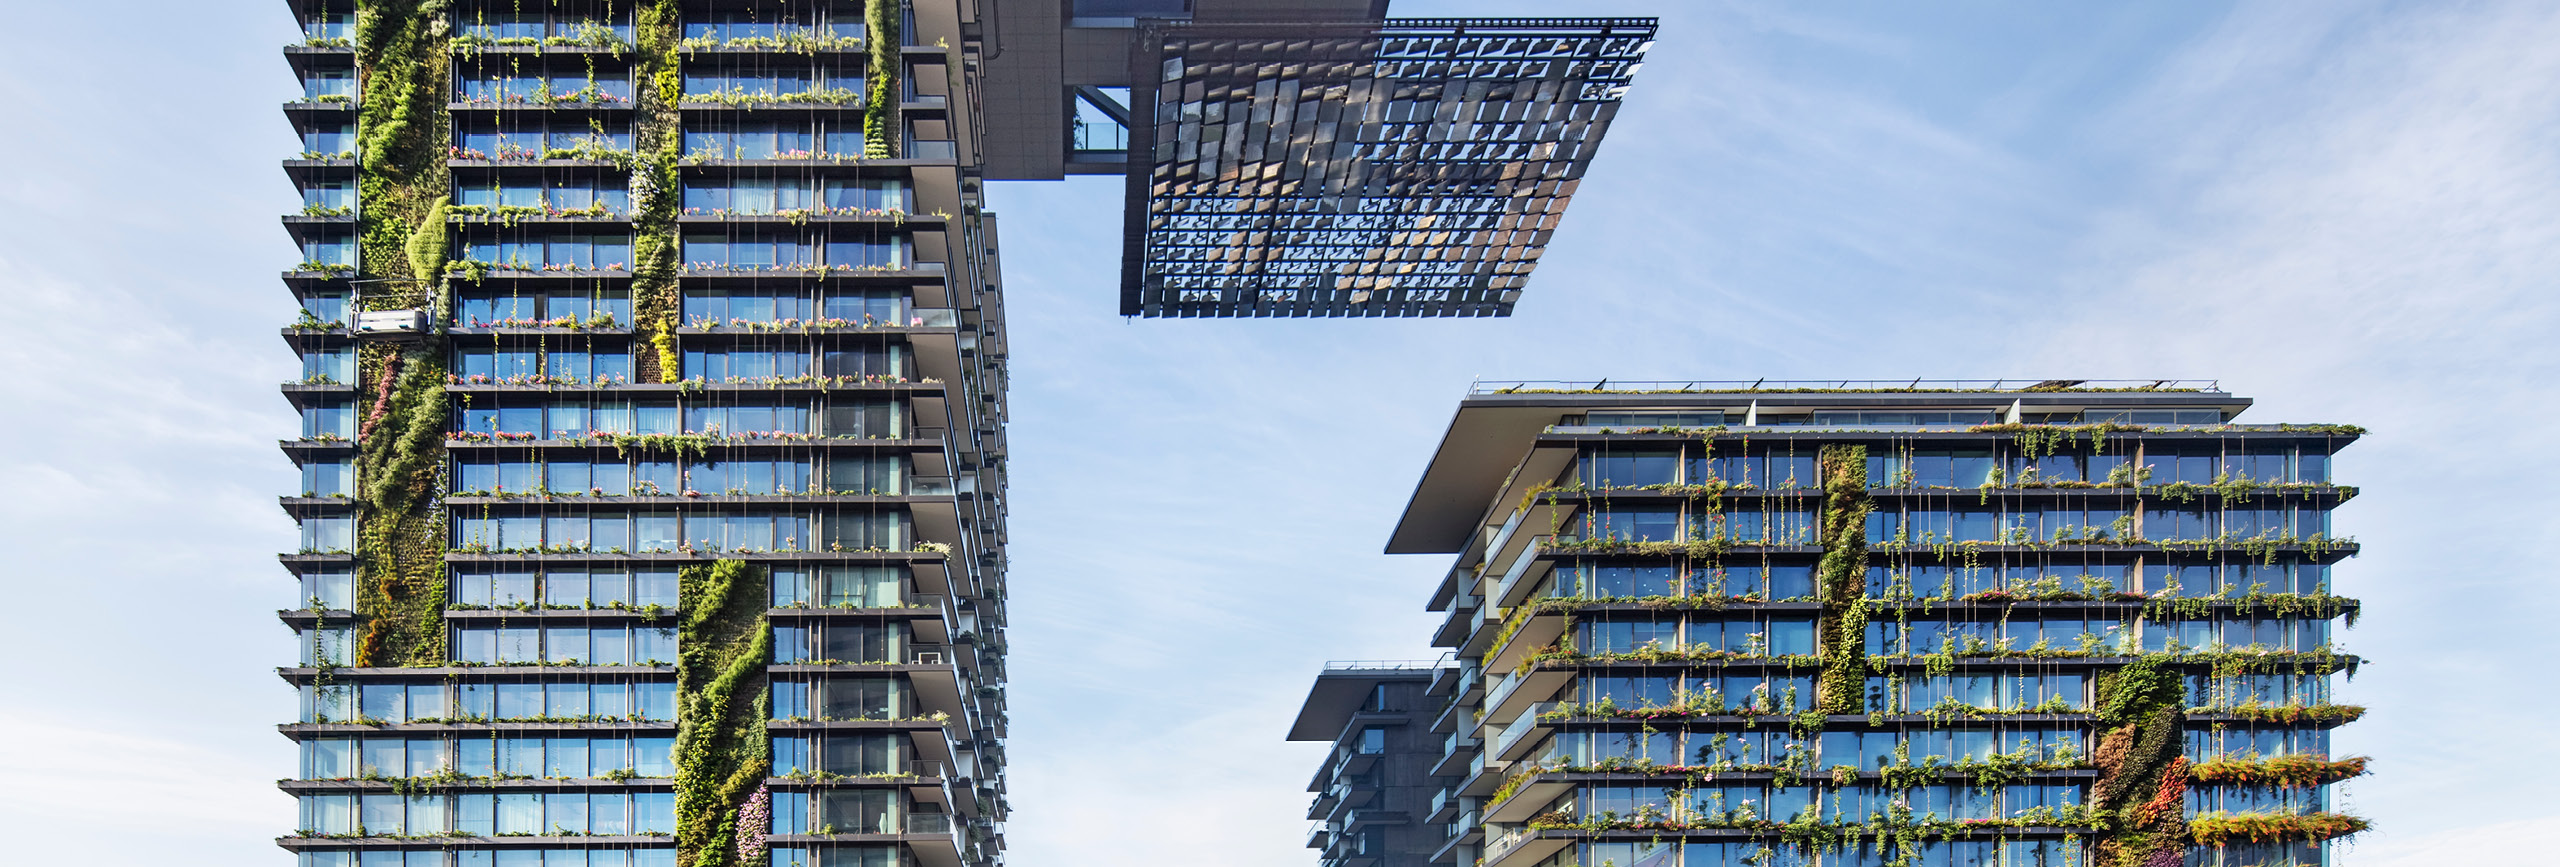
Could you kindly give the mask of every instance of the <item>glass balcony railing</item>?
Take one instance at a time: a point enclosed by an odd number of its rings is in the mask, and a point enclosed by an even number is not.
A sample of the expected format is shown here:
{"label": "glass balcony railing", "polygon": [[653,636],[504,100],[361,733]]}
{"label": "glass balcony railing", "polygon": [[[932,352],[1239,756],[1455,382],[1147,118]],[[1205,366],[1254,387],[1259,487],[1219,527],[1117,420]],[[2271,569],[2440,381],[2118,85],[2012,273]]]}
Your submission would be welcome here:
{"label": "glass balcony railing", "polygon": [[1558,703],[1549,701],[1532,704],[1516,719],[1501,730],[1496,736],[1489,752],[1494,755],[1506,755],[1509,749],[1530,732],[1538,728],[1541,716],[1556,709]]}

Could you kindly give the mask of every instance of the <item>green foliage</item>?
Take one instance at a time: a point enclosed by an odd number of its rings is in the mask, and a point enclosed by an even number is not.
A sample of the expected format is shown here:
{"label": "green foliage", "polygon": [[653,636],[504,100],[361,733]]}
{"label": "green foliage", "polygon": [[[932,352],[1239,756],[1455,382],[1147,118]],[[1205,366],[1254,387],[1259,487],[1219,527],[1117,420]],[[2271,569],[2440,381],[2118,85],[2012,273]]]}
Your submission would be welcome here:
{"label": "green foliage", "polygon": [[2293,754],[2267,758],[2223,759],[2197,764],[2189,769],[2190,778],[2199,783],[2307,788],[2333,783],[2364,775],[2370,760],[2365,757],[2353,757],[2333,761],[2318,755]]}
{"label": "green foliage", "polygon": [[430,283],[442,277],[447,256],[448,234],[447,228],[449,197],[440,196],[436,198],[406,244],[406,253],[415,278],[422,283]]}
{"label": "green foliage", "polygon": [[899,107],[903,41],[901,4],[895,0],[868,0],[866,36],[869,42],[864,125],[866,158],[896,158],[900,151]]}
{"label": "green foliage", "polygon": [[2185,838],[2184,807],[2187,762],[2181,755],[2184,720],[2180,707],[2184,684],[2176,670],[2163,667],[2159,658],[2146,656],[2100,678],[2100,721],[2109,728],[2092,759],[2102,773],[2091,791],[2090,807],[2109,819],[2106,832],[2094,843],[2092,867],[2140,867],[2153,853],[2180,845]]}
{"label": "green foliage", "polygon": [[769,713],[764,665],[771,656],[771,630],[765,618],[766,574],[742,560],[721,560],[707,566],[686,567],[680,575],[679,655],[677,668],[678,728],[674,755],[678,860],[681,867],[727,867],[738,864],[734,845],[737,810],[771,771],[770,743],[763,723]]}
{"label": "green foliage", "polygon": [[2134,723],[2149,716],[2160,709],[2177,707],[2183,695],[2183,685],[2178,672],[2163,667],[2161,657],[2143,656],[2101,680],[2100,722],[2110,728]]}
{"label": "green foliage", "polygon": [[1816,581],[1824,607],[1819,627],[1825,664],[1817,689],[1817,699],[1826,714],[1854,714],[1862,712],[1865,663],[1862,653],[1867,612],[1865,597],[1866,521],[1870,507],[1866,476],[1866,447],[1861,445],[1832,445],[1823,447],[1819,456],[1826,496],[1821,529],[1824,551],[1817,566]]}
{"label": "green foliage", "polygon": [[436,201],[451,191],[442,146],[450,126],[445,111],[450,48],[444,0],[385,0],[359,9],[356,58],[364,83],[358,114],[360,172],[358,176],[360,261],[370,277],[406,277],[410,275],[380,273],[393,263],[408,263],[409,240]]}
{"label": "green foliage", "polygon": [[2371,824],[2363,818],[2345,814],[2321,813],[2292,814],[2274,813],[2231,813],[2218,811],[2198,816],[2193,822],[2191,836],[2196,843],[2208,846],[2218,846],[2237,841],[2266,842],[2282,841],[2312,843],[2350,836],[2368,829]]}
{"label": "green foliage", "polygon": [[442,454],[447,404],[442,384],[444,369],[439,358],[424,348],[404,355],[373,349],[360,359],[365,376],[375,385],[377,397],[361,428],[358,449],[360,536],[358,542],[359,587],[358,612],[366,620],[355,658],[360,666],[433,666],[445,662],[443,534],[430,500]]}
{"label": "green foliage", "polygon": [[656,351],[636,353],[635,381],[678,382],[681,378],[681,356],[676,334],[681,316],[677,228],[679,180],[676,169],[681,156],[681,46],[678,8],[672,0],[652,0],[641,7],[638,16],[638,78],[656,85],[639,89],[636,147],[630,193],[633,221],[632,288],[636,337]]}

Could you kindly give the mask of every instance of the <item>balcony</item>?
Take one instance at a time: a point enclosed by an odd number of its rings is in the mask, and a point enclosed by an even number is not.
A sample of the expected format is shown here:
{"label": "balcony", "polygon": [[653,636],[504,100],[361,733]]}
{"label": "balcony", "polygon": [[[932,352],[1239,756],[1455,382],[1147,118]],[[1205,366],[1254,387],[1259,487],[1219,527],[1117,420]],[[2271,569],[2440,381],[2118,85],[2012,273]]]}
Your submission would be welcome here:
{"label": "balcony", "polygon": [[[957,160],[957,141],[945,140],[909,140],[906,144],[906,158],[913,160]],[[936,107],[920,105],[916,108]]]}
{"label": "balcony", "polygon": [[1338,827],[1330,823],[1318,822],[1310,827],[1305,848],[1321,850],[1329,849],[1333,838],[1338,832]]}
{"label": "balcony", "polygon": [[[1458,647],[1464,643],[1473,630],[1479,618],[1481,599],[1471,594],[1461,594],[1455,598],[1449,615],[1432,638],[1432,647]],[[1434,692],[1438,692],[1436,682]]]}
{"label": "balcony", "polygon": [[1427,823],[1444,824],[1451,822],[1459,815],[1464,799],[1456,795],[1452,789],[1444,788],[1435,791],[1428,803],[1428,811],[1423,821]]}
{"label": "balcony", "polygon": [[1482,742],[1462,732],[1456,732],[1449,735],[1444,742],[1444,753],[1430,771],[1431,776],[1456,776],[1464,773],[1482,747]]}
{"label": "balcony", "polygon": [[1495,738],[1489,754],[1494,760],[1515,761],[1521,758],[1519,754],[1535,744],[1538,738],[1553,729],[1552,725],[1543,721],[1541,717],[1557,708],[1559,703],[1549,701],[1533,704],[1516,719],[1502,728]]}
{"label": "balcony", "polygon": [[1548,670],[1533,668],[1524,673],[1506,673],[1494,687],[1486,702],[1486,712],[1483,722],[1487,725],[1509,724],[1534,704],[1552,699],[1558,690],[1572,680],[1573,672],[1566,670]]}
{"label": "balcony", "polygon": [[1457,790],[1457,794],[1468,797],[1482,797],[1490,794],[1498,787],[1503,776],[1504,763],[1489,760],[1483,752],[1479,751],[1470,758],[1464,779]]}
{"label": "balcony", "polygon": [[1522,662],[1540,649],[1548,647],[1564,634],[1572,618],[1571,613],[1562,611],[1546,611],[1535,608],[1536,600],[1512,610],[1518,624],[1496,654],[1485,662],[1489,670],[1510,672],[1516,670]]}
{"label": "balcony", "polygon": [[1499,867],[1506,864],[1524,865],[1539,863],[1574,842],[1581,834],[1568,832],[1536,831],[1524,827],[1510,829],[1490,839],[1485,846],[1480,867]]}
{"label": "balcony", "polygon": [[1539,581],[1552,571],[1553,562],[1542,556],[1562,539],[1555,535],[1540,535],[1529,538],[1501,576],[1492,595],[1487,600],[1489,607],[1506,609],[1522,604]]}
{"label": "balcony", "polygon": [[1509,797],[1498,803],[1485,806],[1485,821],[1508,824],[1525,822],[1537,815],[1549,804],[1573,788],[1577,783],[1568,779],[1566,774],[1540,767],[1531,766],[1516,769],[1515,774],[1528,777],[1515,786]]}

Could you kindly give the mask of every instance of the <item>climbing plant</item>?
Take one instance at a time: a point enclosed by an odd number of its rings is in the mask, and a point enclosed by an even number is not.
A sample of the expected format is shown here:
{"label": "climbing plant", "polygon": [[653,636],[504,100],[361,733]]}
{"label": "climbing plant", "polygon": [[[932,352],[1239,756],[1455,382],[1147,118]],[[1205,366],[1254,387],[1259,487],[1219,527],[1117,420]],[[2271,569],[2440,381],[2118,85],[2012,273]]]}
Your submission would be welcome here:
{"label": "climbing plant", "polygon": [[[358,612],[363,624],[354,659],[358,666],[433,666],[447,661],[442,612],[445,600],[444,529],[435,499],[447,411],[443,341],[431,331],[410,347],[364,346],[358,352],[358,382],[373,398],[358,432]],[[446,246],[445,197],[450,185],[441,148],[449,127],[445,114],[450,34],[443,0],[385,0],[359,9],[355,47],[362,98],[358,106],[359,154],[359,279],[394,288],[359,294],[364,310],[424,306],[437,298]]]}
{"label": "climbing plant", "polygon": [[675,0],[650,0],[640,7],[636,16],[637,56],[636,78],[648,85],[637,88],[635,149],[629,192],[633,214],[632,287],[636,342],[655,351],[635,352],[635,380],[673,383],[682,379],[680,350],[676,332],[682,314],[678,277],[681,264],[676,218],[679,210],[677,165],[681,156],[681,33],[679,12]]}
{"label": "climbing plant", "polygon": [[2101,774],[2090,793],[2090,807],[2107,820],[2091,851],[2092,867],[2148,867],[2160,863],[2178,863],[2186,838],[2184,799],[2188,776],[2183,750],[2183,683],[2178,671],[2154,657],[2143,657],[2101,677],[2098,686],[2101,735],[2092,757]]}
{"label": "climbing plant", "polygon": [[1826,494],[1821,519],[1823,553],[1815,572],[1823,605],[1820,627],[1824,664],[1817,692],[1822,711],[1831,714],[1854,714],[1866,711],[1862,704],[1865,664],[1862,653],[1867,609],[1864,586],[1866,566],[1866,519],[1869,509],[1865,445],[1832,445],[1823,447],[1818,458]]}
{"label": "climbing plant", "polygon": [[897,0],[868,0],[866,11],[867,23],[868,61],[864,123],[864,157],[869,158],[896,158],[900,153],[898,111],[901,89],[902,4]]}
{"label": "climbing plant", "polygon": [[677,822],[677,856],[680,867],[724,867],[737,864],[740,813],[771,771],[771,750],[764,723],[769,711],[765,665],[771,654],[771,630],[765,616],[767,592],[765,571],[739,560],[721,560],[709,565],[686,567],[679,577],[678,729],[674,755]]}

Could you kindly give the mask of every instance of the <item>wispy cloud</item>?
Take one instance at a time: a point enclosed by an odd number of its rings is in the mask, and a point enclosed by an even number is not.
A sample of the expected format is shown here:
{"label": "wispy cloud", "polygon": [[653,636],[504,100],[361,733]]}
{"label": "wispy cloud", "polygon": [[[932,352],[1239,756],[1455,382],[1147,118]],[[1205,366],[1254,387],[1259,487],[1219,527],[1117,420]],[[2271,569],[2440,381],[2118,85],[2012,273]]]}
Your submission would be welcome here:
{"label": "wispy cloud", "polygon": [[[2347,646],[2376,660],[2345,692],[2378,711],[2337,736],[2340,750],[2374,754],[2378,777],[2352,786],[2354,806],[2380,820],[2379,845],[2350,855],[2345,864],[2419,863],[2420,852],[2460,838],[2486,856],[2560,815],[2560,798],[2492,766],[2540,766],[2560,757],[2560,747],[2512,733],[2541,729],[2560,700],[2512,685],[2560,646],[2539,621],[2560,599],[2534,552],[2560,540],[2551,524],[2528,508],[2554,476],[2535,461],[2560,413],[2550,336],[2560,314],[2560,165],[2560,13],[2537,3],[2407,7],[2307,4],[2249,8],[2179,57],[2147,91],[2107,119],[2129,147],[2153,152],[2151,199],[2109,216],[2110,231],[2089,237],[2074,284],[2093,290],[2070,314],[2039,323],[2049,338],[2030,358],[2055,371],[2217,373],[2238,392],[2261,396],[2260,420],[2343,420],[2369,425],[2375,434],[2344,453],[2340,472],[2365,493],[2338,513],[2337,525],[2371,552],[2338,569],[2340,591],[2368,600],[2368,615]],[[2498,863],[2442,852],[2426,863]],[[2458,726],[2438,715],[2459,708]]]}

